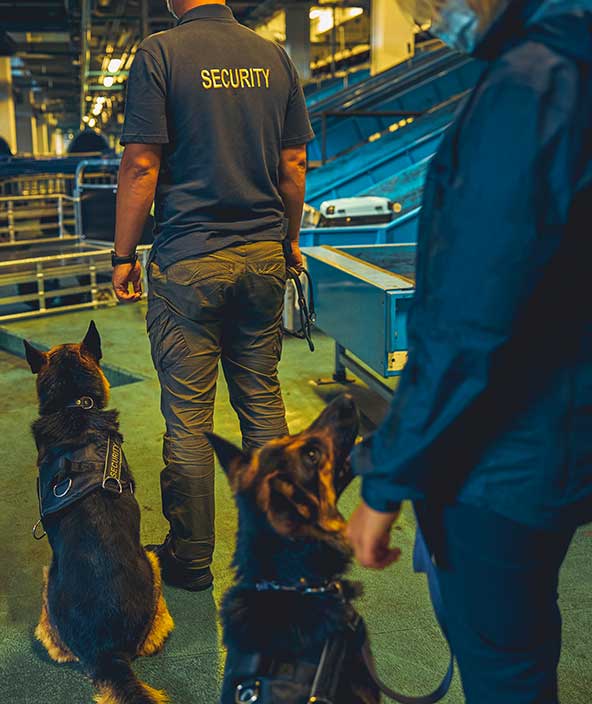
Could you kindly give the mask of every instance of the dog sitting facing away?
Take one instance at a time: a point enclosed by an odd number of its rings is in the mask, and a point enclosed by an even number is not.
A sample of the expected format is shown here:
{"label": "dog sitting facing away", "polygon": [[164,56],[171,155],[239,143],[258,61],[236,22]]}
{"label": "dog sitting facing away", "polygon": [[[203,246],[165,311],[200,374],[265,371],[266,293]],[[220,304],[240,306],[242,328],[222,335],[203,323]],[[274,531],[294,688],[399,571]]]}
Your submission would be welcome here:
{"label": "dog sitting facing away", "polygon": [[162,594],[158,559],[143,550],[140,541],[140,510],[133,493],[134,483],[122,451],[117,411],[105,409],[109,395],[109,385],[100,367],[101,341],[93,321],[83,342],[58,346],[45,353],[25,342],[26,356],[32,371],[36,374],[40,415],[32,427],[38,451],[39,480],[38,484],[42,523],[53,551],[51,566],[46,568],[41,617],[35,633],[53,660],[60,663],[78,661],[99,691],[94,700],[99,704],[156,704],[169,701],[165,694],[139,681],[129,665],[136,656],[154,654],[160,650],[174,626]]}
{"label": "dog sitting facing away", "polygon": [[239,523],[235,556],[236,581],[223,598],[222,617],[225,644],[228,650],[221,703],[247,702],[266,704],[306,704],[313,701],[334,704],[375,704],[381,698],[361,655],[365,637],[364,625],[350,602],[359,592],[356,586],[342,579],[353,558],[344,535],[345,522],[337,508],[338,497],[351,480],[351,469],[347,460],[358,432],[358,414],[352,399],[346,395],[333,402],[308,429],[299,434],[272,441],[248,455],[216,435],[208,436],[228,477],[238,506]]}

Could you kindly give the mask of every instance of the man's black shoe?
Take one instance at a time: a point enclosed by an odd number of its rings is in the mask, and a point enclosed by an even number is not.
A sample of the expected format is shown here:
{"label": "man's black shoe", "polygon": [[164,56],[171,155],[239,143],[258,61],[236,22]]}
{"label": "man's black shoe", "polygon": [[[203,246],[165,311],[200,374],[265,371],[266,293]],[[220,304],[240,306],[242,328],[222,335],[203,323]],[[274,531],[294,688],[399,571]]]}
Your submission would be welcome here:
{"label": "man's black shoe", "polygon": [[196,568],[191,561],[183,560],[175,556],[172,547],[170,533],[162,544],[145,546],[145,550],[155,553],[159,560],[163,581],[170,586],[196,592],[205,590],[211,587],[213,583],[213,576],[210,567],[202,568]]}

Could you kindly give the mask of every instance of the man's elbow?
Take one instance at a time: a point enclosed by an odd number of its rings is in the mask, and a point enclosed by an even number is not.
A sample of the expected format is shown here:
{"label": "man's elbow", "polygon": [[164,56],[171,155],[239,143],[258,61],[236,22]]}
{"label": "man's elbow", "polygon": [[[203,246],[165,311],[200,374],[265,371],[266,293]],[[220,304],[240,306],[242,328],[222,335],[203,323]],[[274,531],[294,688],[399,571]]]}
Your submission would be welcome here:
{"label": "man's elbow", "polygon": [[128,150],[127,147],[122,159],[121,169],[126,172],[128,176],[134,179],[144,179],[157,177],[160,169],[160,155],[152,150],[138,151],[140,150]]}
{"label": "man's elbow", "polygon": [[302,147],[285,149],[282,152],[281,166],[280,170],[283,175],[299,178],[306,176],[307,166],[307,157],[306,146]]}

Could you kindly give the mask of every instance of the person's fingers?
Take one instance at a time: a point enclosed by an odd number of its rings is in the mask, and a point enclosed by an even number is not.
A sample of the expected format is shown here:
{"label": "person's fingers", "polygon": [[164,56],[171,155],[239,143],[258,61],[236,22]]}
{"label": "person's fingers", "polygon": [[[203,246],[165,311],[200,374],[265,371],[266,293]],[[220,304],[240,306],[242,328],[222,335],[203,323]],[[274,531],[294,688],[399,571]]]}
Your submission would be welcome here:
{"label": "person's fingers", "polygon": [[[112,279],[113,289],[116,296],[120,302],[129,303],[136,302],[141,299],[142,293],[142,287],[141,266],[138,261],[133,267],[122,265],[114,269]],[[133,290],[130,292],[130,283]]]}
{"label": "person's fingers", "polygon": [[141,298],[142,290],[142,283],[141,270],[137,275],[136,274],[132,280],[132,283],[135,295],[136,294],[138,294]]}
{"label": "person's fingers", "polygon": [[374,569],[384,569],[397,562],[398,562],[402,554],[400,548],[392,548],[384,552],[381,556],[376,558],[375,565]]}
{"label": "person's fingers", "polygon": [[346,529],[346,536],[352,547],[356,560],[364,567],[372,569],[384,569],[398,560],[401,554],[400,548],[390,548],[390,526],[392,522],[392,517],[388,518],[375,514],[362,504],[354,511]]}

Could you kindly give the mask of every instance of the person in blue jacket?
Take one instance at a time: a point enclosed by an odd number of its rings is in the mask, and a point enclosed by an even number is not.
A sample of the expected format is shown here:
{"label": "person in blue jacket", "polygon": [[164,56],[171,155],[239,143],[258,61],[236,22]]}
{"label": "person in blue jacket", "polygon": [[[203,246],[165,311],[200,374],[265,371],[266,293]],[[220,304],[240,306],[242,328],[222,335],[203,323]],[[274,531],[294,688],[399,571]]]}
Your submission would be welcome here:
{"label": "person in blue jacket", "polygon": [[419,522],[436,563],[446,627],[460,670],[468,704],[555,704],[558,700],[556,672],[561,650],[561,618],[557,602],[558,574],[576,528],[592,519],[592,312],[589,265],[592,236],[592,0],[450,0],[439,4],[433,28],[446,42],[486,62],[483,75],[447,134],[431,165],[426,184],[418,244],[417,289],[409,324],[409,357],[390,411],[377,432],[357,447],[351,460],[362,478],[362,501],[349,522],[349,536],[361,565],[380,569],[397,560],[399,550],[389,547],[390,533],[404,499],[414,500]]}

